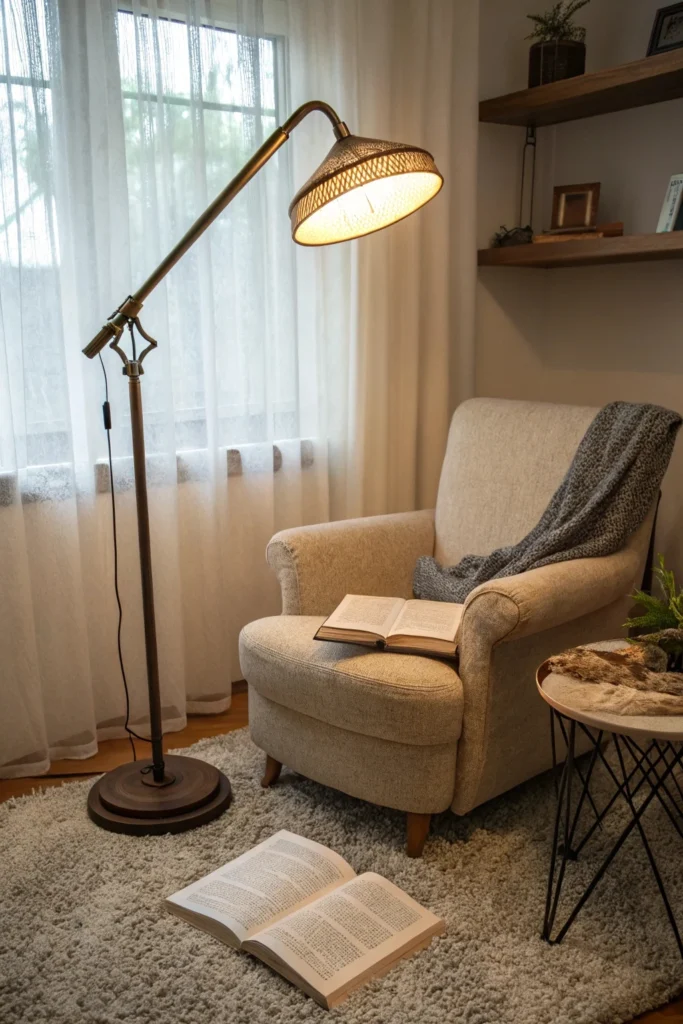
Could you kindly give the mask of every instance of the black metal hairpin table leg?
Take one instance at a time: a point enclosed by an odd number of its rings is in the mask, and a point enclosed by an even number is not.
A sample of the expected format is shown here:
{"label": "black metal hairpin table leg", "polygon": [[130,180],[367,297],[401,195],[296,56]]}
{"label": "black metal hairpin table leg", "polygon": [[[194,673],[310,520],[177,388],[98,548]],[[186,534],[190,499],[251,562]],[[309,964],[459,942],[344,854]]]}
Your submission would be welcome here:
{"label": "black metal hairpin table leg", "polygon": [[[673,743],[653,740],[644,751],[632,740],[612,733],[621,779],[615,772],[604,754],[603,745],[605,734],[601,731],[595,735],[579,722],[579,727],[594,745],[585,777],[576,764],[577,721],[566,719],[551,707],[551,737],[557,802],[542,937],[551,944],[560,943],[630,834],[636,829],[640,835],[682,957],[683,943],[664,885],[642,823],[643,815],[655,798],[661,803],[680,836],[683,824],[683,800],[679,803],[681,788],[674,772],[683,765],[683,744],[677,751]],[[568,862],[576,858],[621,795],[631,813],[629,820],[562,927],[552,936]],[[598,811],[589,790],[594,768],[599,761],[615,785],[615,792],[602,811]],[[588,800],[596,819],[579,843],[575,842],[582,807]],[[566,755],[560,779],[557,784],[558,763],[555,742],[555,725],[558,725],[566,746]],[[578,777],[581,788],[572,814],[572,792],[574,776]],[[639,805],[633,799],[644,786],[646,791]],[[635,765],[629,769],[624,756],[626,750]]]}
{"label": "black metal hairpin table leg", "polygon": [[[674,933],[681,956],[683,957],[683,944],[674,914],[670,905],[664,885],[653,854],[641,821],[642,815],[638,815],[631,792],[621,744],[619,737],[615,735],[614,740],[622,776],[624,780],[624,794],[634,819],[637,823],[637,827],[654,876],[665,907],[668,918]],[[652,791],[654,795],[659,795],[660,782],[655,781]]]}

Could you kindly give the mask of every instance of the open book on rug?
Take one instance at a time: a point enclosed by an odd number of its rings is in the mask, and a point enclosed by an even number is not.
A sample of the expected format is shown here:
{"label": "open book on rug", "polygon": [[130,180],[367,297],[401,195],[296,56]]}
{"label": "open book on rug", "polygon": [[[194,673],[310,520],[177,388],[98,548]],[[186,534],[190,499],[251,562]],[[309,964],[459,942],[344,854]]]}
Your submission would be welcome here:
{"label": "open book on rug", "polygon": [[456,635],[462,615],[463,605],[448,602],[354,595],[348,594],[319,628],[314,639],[351,643],[377,647],[383,650],[407,653],[431,654],[452,657],[456,654]]}
{"label": "open book on rug", "polygon": [[432,937],[445,931],[444,921],[425,909],[389,881],[373,873],[357,875],[342,857],[321,844],[282,830],[243,855],[166,899],[166,909],[237,949],[253,954],[328,1009],[342,1001],[352,990],[387,971],[397,960],[429,945]]}

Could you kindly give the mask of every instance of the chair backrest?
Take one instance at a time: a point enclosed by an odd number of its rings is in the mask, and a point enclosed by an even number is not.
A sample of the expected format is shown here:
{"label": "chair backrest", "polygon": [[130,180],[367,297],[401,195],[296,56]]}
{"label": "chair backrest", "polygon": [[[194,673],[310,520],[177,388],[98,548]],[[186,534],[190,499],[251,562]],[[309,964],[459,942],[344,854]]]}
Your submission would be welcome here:
{"label": "chair backrest", "polygon": [[598,410],[592,407],[497,399],[477,398],[462,403],[453,416],[440,481],[437,501],[435,558],[445,565],[456,564],[465,554],[487,554],[499,547],[518,542],[536,524],[566,472],[579,443]]}

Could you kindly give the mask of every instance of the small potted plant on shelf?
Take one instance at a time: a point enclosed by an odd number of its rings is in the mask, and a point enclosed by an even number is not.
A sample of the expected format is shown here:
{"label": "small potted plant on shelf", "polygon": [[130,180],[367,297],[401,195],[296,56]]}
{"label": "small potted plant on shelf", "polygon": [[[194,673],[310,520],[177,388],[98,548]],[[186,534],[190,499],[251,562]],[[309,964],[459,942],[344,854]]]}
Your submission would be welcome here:
{"label": "small potted plant on shelf", "polygon": [[531,14],[526,16],[534,23],[534,30],[527,38],[535,40],[530,49],[529,62],[529,88],[577,76],[584,73],[586,52],[585,40],[586,32],[585,28],[575,25],[573,19],[576,13],[590,2],[590,0],[558,0],[545,14]]}

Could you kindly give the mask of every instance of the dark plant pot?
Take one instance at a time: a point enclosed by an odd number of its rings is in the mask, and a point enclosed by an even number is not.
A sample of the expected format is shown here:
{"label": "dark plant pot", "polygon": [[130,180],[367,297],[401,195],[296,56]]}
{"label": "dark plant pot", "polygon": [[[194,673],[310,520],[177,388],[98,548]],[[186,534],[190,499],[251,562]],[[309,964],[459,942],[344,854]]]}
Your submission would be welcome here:
{"label": "dark plant pot", "polygon": [[530,88],[578,76],[585,73],[586,46],[584,42],[567,40],[563,41],[559,40],[554,42],[541,42],[531,45],[529,59],[529,84]]}

